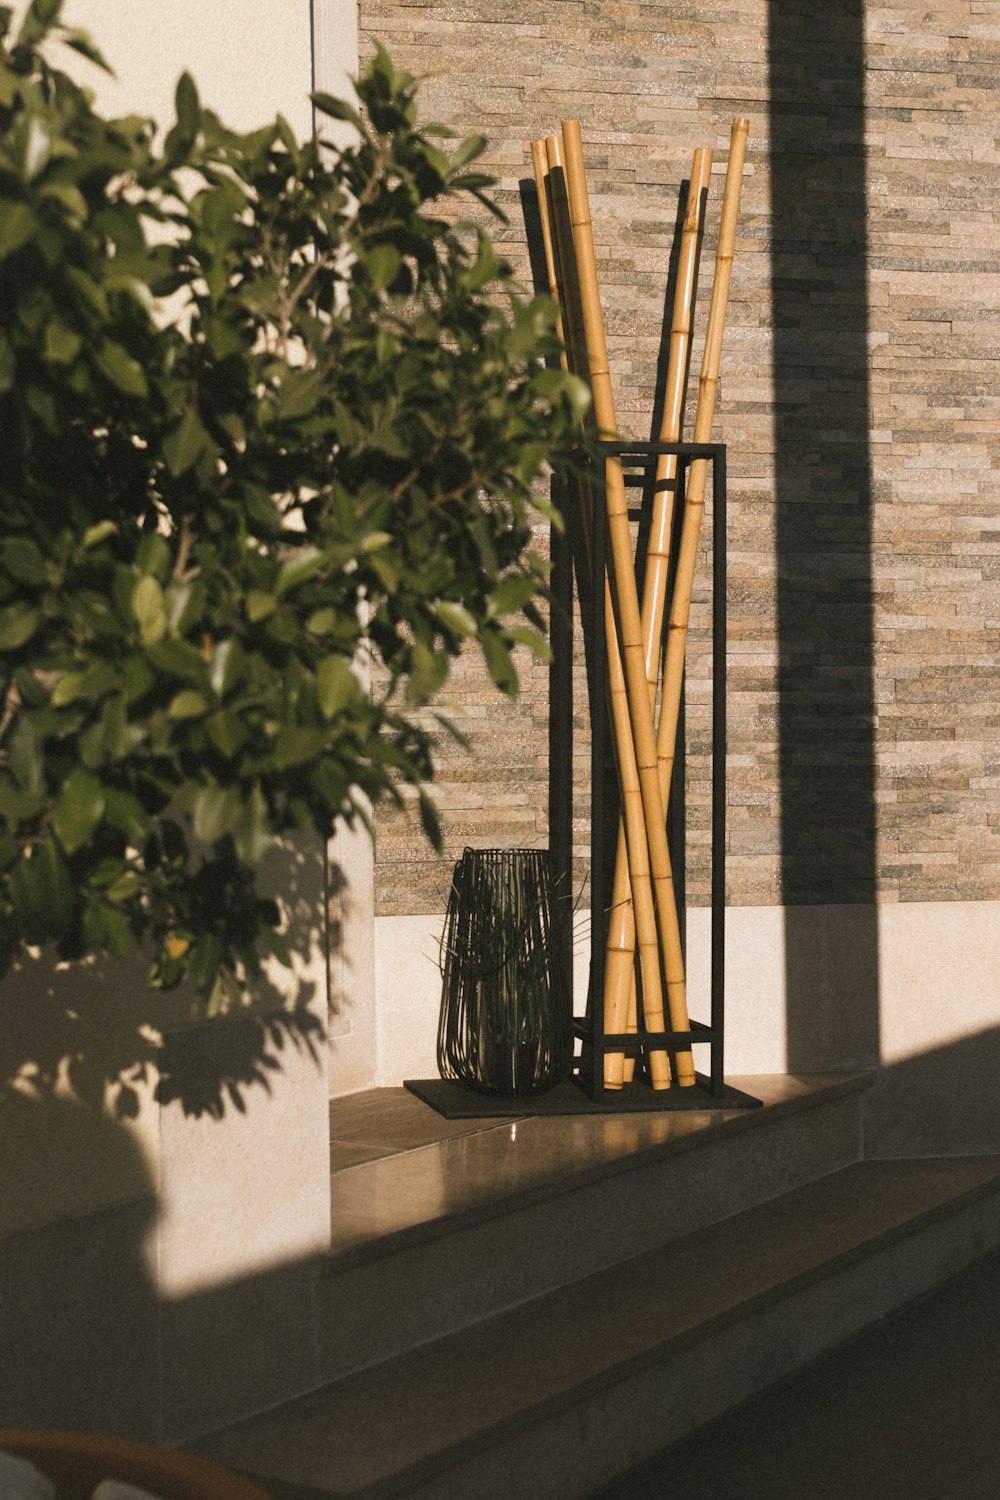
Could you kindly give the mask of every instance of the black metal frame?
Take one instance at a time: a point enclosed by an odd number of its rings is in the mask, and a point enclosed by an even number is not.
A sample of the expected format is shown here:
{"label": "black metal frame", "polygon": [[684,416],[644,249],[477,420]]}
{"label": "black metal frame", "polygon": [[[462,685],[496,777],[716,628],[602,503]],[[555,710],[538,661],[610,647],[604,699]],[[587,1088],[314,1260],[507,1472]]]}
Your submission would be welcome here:
{"label": "black metal frame", "polygon": [[[574,1016],[574,1033],[584,1043],[578,1081],[586,1084],[593,1104],[634,1109],[642,1092],[641,1108],[732,1107],[759,1103],[724,1084],[725,851],[726,817],[726,445],[619,441],[598,444],[603,457],[620,459],[629,486],[650,488],[655,457],[669,453],[678,457],[675,521],[682,519],[685,479],[692,461],[703,458],[712,465],[712,664],[711,976],[709,1024],[691,1021],[691,1032],[641,1030],[630,1034],[605,1034],[602,999],[608,912],[603,907],[607,878],[605,780],[609,748],[609,727],[605,705],[606,656],[603,578],[607,559],[604,475],[593,484],[592,571],[597,587],[587,585],[571,532],[553,528],[552,666],[550,684],[549,846],[556,914],[555,929],[571,986],[573,936],[572,847],[573,795],[573,595],[574,553],[582,608],[589,608],[591,649],[588,655],[588,681],[591,709],[591,1001],[586,1016]],[[641,1044],[670,1051],[706,1044],[712,1050],[708,1073],[697,1075],[698,1087],[655,1091],[637,1083],[616,1091],[604,1088],[604,1055]],[[685,825],[683,704],[668,823],[683,937],[685,931],[684,876]],[[572,507],[563,503],[560,508],[568,518]]]}
{"label": "black metal frame", "polygon": [[[602,832],[609,807],[604,790],[609,744],[604,685],[606,676],[603,587],[590,588],[580,551],[577,506],[570,492],[553,496],[567,522],[566,531],[553,527],[549,755],[549,849],[552,896],[553,968],[565,976],[567,1005],[571,1006],[574,896],[572,886],[574,569],[580,582],[581,610],[589,609],[588,687],[591,705],[598,705],[591,722],[591,997],[588,1015],[573,1018],[573,1030],[585,1049],[577,1074],[539,1095],[516,1097],[485,1094],[450,1079],[407,1081],[405,1087],[449,1119],[760,1107],[761,1101],[724,1082],[724,1016],[726,691],[726,448],[720,444],[615,442],[598,445],[604,456],[619,457],[628,473],[626,484],[651,487],[653,459],[661,453],[678,455],[675,523],[681,525],[685,476],[692,460],[703,458],[712,464],[713,656],[711,946],[711,1023],[691,1022],[691,1032],[603,1033],[603,986],[606,928],[602,899],[608,868]],[[611,1091],[604,1088],[604,1055],[648,1042],[671,1051],[706,1045],[712,1049],[708,1074],[697,1074],[697,1086],[654,1090],[642,1082]],[[682,702],[667,829],[684,934],[684,730]],[[602,580],[607,556],[603,473],[594,485],[593,577]]]}

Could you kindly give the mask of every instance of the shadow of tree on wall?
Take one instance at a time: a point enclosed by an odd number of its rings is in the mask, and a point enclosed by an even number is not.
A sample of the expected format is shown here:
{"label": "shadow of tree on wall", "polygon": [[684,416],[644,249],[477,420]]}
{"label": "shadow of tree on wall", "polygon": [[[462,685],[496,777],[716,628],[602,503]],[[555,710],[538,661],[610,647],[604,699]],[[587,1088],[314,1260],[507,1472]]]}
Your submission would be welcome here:
{"label": "shadow of tree on wall", "polygon": [[[864,17],[862,0],[824,8],[803,0],[770,0],[769,25],[777,568],[777,623],[779,650],[779,746],[783,904],[866,904],[870,913],[851,963],[870,974],[870,998],[855,1050],[877,1061],[879,1044],[873,634],[871,421],[869,417]],[[789,1068],[800,1066],[800,1037],[808,1031],[810,995],[798,979],[811,966],[791,937],[786,956]]]}
{"label": "shadow of tree on wall", "polygon": [[314,847],[286,848],[273,855],[265,880],[285,909],[285,937],[293,957],[291,970],[270,962],[260,980],[248,988],[245,1008],[207,1022],[191,990],[157,991],[149,989],[145,962],[134,954],[119,962],[100,956],[73,963],[57,962],[49,950],[21,957],[0,987],[0,1127],[9,1104],[20,1120],[20,1101],[70,1098],[88,1110],[130,1120],[140,1112],[142,1096],[152,1090],[159,1104],[178,1103],[186,1114],[221,1117],[227,1108],[244,1111],[248,1089],[268,1088],[288,1049],[307,1052],[320,1067],[324,1060],[324,1025],[316,1003],[325,999],[326,935],[322,845],[317,839]]}
{"label": "shadow of tree on wall", "polygon": [[[295,1360],[306,1358],[312,1287],[327,1230],[321,1213],[327,1162],[324,1135],[326,1084],[323,850],[319,839],[285,850],[266,873],[269,887],[284,904],[293,968],[270,970],[244,1009],[209,1022],[192,1015],[192,994],[151,992],[142,959],[57,964],[47,951],[26,960],[0,987],[0,1426],[48,1426],[179,1441],[204,1421],[220,1426],[231,1412],[220,1400],[268,1404],[296,1389]],[[317,1253],[281,1264],[284,1249],[313,1243]],[[260,1275],[233,1279],[234,1265]],[[316,1121],[310,1140],[294,1135]],[[193,1295],[191,1281],[213,1290]]]}

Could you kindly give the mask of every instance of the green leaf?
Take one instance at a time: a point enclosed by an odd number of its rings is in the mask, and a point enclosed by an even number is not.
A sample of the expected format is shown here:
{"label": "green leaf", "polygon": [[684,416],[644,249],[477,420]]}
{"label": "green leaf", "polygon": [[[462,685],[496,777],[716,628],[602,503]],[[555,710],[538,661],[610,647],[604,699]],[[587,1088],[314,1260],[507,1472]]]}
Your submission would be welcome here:
{"label": "green leaf", "polygon": [[284,729],[280,732],[275,742],[272,758],[275,769],[282,770],[311,760],[323,752],[327,746],[329,735],[327,730],[292,726]]}
{"label": "green leaf", "polygon": [[379,245],[363,256],[361,263],[372,285],[378,290],[383,290],[394,280],[400,268],[401,257],[398,251],[391,245]]}
{"label": "green leaf", "polygon": [[66,853],[72,855],[88,841],[102,818],[105,810],[105,792],[99,780],[88,771],[79,768],[70,773],[62,787],[53,809],[53,827]]}
{"label": "green leaf", "polygon": [[74,228],[80,228],[87,218],[88,210],[87,202],[81,191],[73,184],[61,182],[49,182],[42,185],[39,190],[41,196],[61,203]]}
{"label": "green leaf", "polygon": [[248,593],[245,603],[247,618],[253,623],[257,623],[271,615],[278,606],[278,599],[273,595],[257,590],[252,590]]}
{"label": "green leaf", "polygon": [[360,696],[360,687],[348,661],[341,655],[329,655],[317,667],[317,685],[320,707],[325,719],[330,720],[350,702]]}
{"label": "green leaf", "polygon": [[283,376],[278,393],[278,413],[285,420],[294,420],[306,416],[314,410],[324,390],[325,378],[322,372],[310,371],[290,370]]}
{"label": "green leaf", "polygon": [[490,595],[490,615],[494,618],[519,610],[539,593],[537,579],[521,576],[510,576],[500,580]]}
{"label": "green leaf", "polygon": [[194,800],[193,824],[196,837],[205,845],[212,845],[233,829],[240,814],[242,806],[238,787],[222,787],[214,784],[198,789]]}
{"label": "green leaf", "polygon": [[29,205],[0,198],[0,260],[5,259],[28,243],[34,236],[40,227],[39,222]]}
{"label": "green leaf", "polygon": [[131,601],[132,612],[139,624],[141,640],[144,646],[150,646],[161,640],[167,629],[167,618],[163,590],[157,579],[148,573],[139,579],[133,591]]}
{"label": "green leaf", "polygon": [[269,493],[259,486],[245,485],[243,492],[244,502],[249,517],[265,536],[278,536],[283,528],[283,518],[280,510]]}
{"label": "green leaf", "polygon": [[474,637],[478,632],[478,626],[474,617],[466,607],[457,601],[439,600],[433,606],[434,614],[449,630],[460,636]]}
{"label": "green leaf", "polygon": [[74,909],[74,892],[69,870],[57,845],[51,838],[34,846],[30,858],[23,858],[12,868],[9,889],[14,909],[24,940],[30,943],[42,943],[51,938],[59,938],[65,935],[71,923]]}
{"label": "green leaf", "polygon": [[20,856],[20,849],[16,841],[6,829],[0,828],[0,870],[8,870]]}
{"label": "green leaf", "polygon": [[82,338],[57,319],[52,319],[45,329],[44,354],[48,362],[60,365],[70,364],[76,357],[82,345]]}
{"label": "green leaf", "polygon": [[371,560],[371,567],[381,582],[386,592],[390,594],[395,592],[399,584],[400,570],[386,557],[380,554],[375,554]]}
{"label": "green leaf", "polygon": [[140,542],[135,555],[135,565],[139,572],[155,576],[162,583],[166,580],[171,561],[170,549],[166,540],[158,531],[146,533]]}
{"label": "green leaf", "polygon": [[[231,975],[224,969],[217,974],[211,986],[206,1003],[206,1016],[210,1019],[226,1014],[232,1004],[238,1002],[238,989]],[[204,994],[207,986],[197,985],[199,993]]]}
{"label": "green leaf", "polygon": [[413,648],[414,665],[406,685],[406,703],[410,706],[418,706],[429,701],[441,686],[448,674],[448,658],[446,652],[433,652],[422,642],[417,641]]}
{"label": "green leaf", "polygon": [[111,340],[106,340],[99,346],[94,358],[101,372],[124,394],[144,399],[148,394],[148,385],[144,371],[138,361],[131,356],[124,347]]}
{"label": "green leaf", "polygon": [[29,22],[45,30],[54,26],[59,19],[62,8],[63,0],[31,0],[19,38],[21,40],[33,35],[40,38],[40,33],[30,31]]}
{"label": "green leaf", "polygon": [[550,661],[552,657],[551,647],[545,635],[538,631],[527,627],[514,627],[506,630],[505,635],[512,643],[526,646],[538,660]]}
{"label": "green leaf", "polygon": [[[17,103],[21,97],[20,82],[19,78],[10,68],[0,66],[0,106],[9,108]],[[12,13],[11,7],[7,5],[0,5],[0,34],[5,33],[10,24]]]}
{"label": "green leaf", "polygon": [[9,760],[10,768],[21,787],[30,794],[37,795],[42,791],[44,781],[42,752],[33,715],[19,715],[10,738],[9,749]]}
{"label": "green leaf", "polygon": [[85,272],[74,266],[68,266],[65,272],[85,305],[103,321],[108,318],[109,312],[107,298],[103,288]]}
{"label": "green leaf", "polygon": [[117,959],[125,958],[131,946],[131,933],[128,921],[124,914],[103,900],[91,900],[85,909],[82,922],[84,938],[90,949],[104,952]]}
{"label": "green leaf", "polygon": [[184,581],[172,579],[166,590],[166,601],[169,629],[177,635],[183,635],[201,615],[205,606],[206,592],[203,582],[199,579]]}
{"label": "green leaf", "polygon": [[59,435],[59,424],[55,398],[53,392],[29,381],[24,387],[24,398],[25,404],[49,437],[54,438]]}
{"label": "green leaf", "polygon": [[[200,194],[196,202],[204,228],[224,243],[228,243],[234,219],[245,209],[247,201],[244,190],[235,181],[227,180],[210,191]],[[237,444],[246,439],[239,423]],[[240,422],[233,415],[229,417],[230,422]],[[216,324],[217,335],[223,330]],[[233,345],[234,350],[239,347],[238,342]]]}
{"label": "green leaf", "polygon": [[25,113],[20,116],[8,133],[7,146],[10,156],[24,181],[29,184],[45,169],[51,157],[52,143],[48,120],[35,113]]}
{"label": "green leaf", "polygon": [[274,843],[274,837],[268,814],[267,804],[259,787],[254,786],[249,797],[244,804],[233,830],[233,839],[239,858],[252,867],[257,865],[270,851]]}
{"label": "green leaf", "polygon": [[162,449],[164,458],[172,475],[177,478],[184,474],[198,461],[209,445],[210,439],[196,412],[189,410],[170,434],[163,440]]}
{"label": "green leaf", "polygon": [[25,644],[35,633],[41,618],[40,611],[21,601],[0,610],[0,651],[15,651]]}
{"label": "green leaf", "polygon": [[106,73],[112,74],[112,70],[97,46],[89,32],[81,28],[72,27],[63,31],[62,38],[63,42],[70,48],[86,58]]}
{"label": "green leaf", "polygon": [[185,71],[179,78],[175,93],[175,104],[177,121],[186,136],[193,138],[201,127],[201,110],[196,86],[190,75]]}
{"label": "green leaf", "polygon": [[210,738],[220,753],[228,759],[233,758],[246,743],[248,736],[248,731],[239,716],[220,709],[208,719],[205,727]]}
{"label": "green leaf", "polygon": [[[11,827],[34,820],[42,809],[43,799],[40,791],[27,790],[15,786],[8,777],[0,775],[0,815]],[[18,857],[21,851],[17,848]]]}
{"label": "green leaf", "polygon": [[134,843],[140,843],[146,836],[149,821],[147,811],[135,796],[116,788],[105,788],[105,821],[124,834]]}
{"label": "green leaf", "polygon": [[103,520],[86,529],[81,540],[81,550],[88,550],[97,545],[108,537],[117,533],[118,529],[117,524],[110,520]]}
{"label": "green leaf", "polygon": [[222,952],[218,938],[213,934],[205,934],[199,938],[192,948],[190,958],[190,976],[197,990],[201,993],[208,991],[214,984],[222,959]]}
{"label": "green leaf", "polygon": [[207,680],[207,665],[200,651],[196,650],[190,643],[174,638],[166,638],[156,643],[149,648],[148,656],[157,668],[199,685],[204,685]]}
{"label": "green leaf", "polygon": [[8,537],[0,547],[0,565],[9,576],[21,582],[31,585],[44,584],[47,580],[48,572],[45,560],[36,543],[29,537]]}
{"label": "green leaf", "polygon": [[498,635],[491,632],[482,634],[481,646],[491,678],[498,688],[508,696],[513,697],[517,695],[519,684],[517,674],[508,648]]}
{"label": "green leaf", "polygon": [[118,902],[131,900],[141,891],[142,883],[137,872],[133,870],[127,870],[106,887],[106,893],[109,900]]}
{"label": "green leaf", "polygon": [[245,662],[245,656],[238,639],[232,638],[221,642],[215,646],[209,666],[209,681],[214,692],[221,697],[225,697],[240,680],[243,674]]}
{"label": "green leaf", "polygon": [[[107,699],[102,707],[100,723],[99,763],[113,762],[129,755],[148,738],[148,728],[144,721],[129,721],[126,697],[120,691],[117,695]],[[95,770],[94,763],[85,759],[85,763]],[[116,683],[116,687],[123,687],[124,683]]]}
{"label": "green leaf", "polygon": [[486,149],[488,142],[485,136],[478,134],[466,138],[460,142],[451,155],[451,166],[453,170],[460,168],[482,155]]}
{"label": "green leaf", "polygon": [[57,681],[52,691],[50,702],[53,707],[60,708],[84,699],[95,700],[120,686],[119,674],[109,663],[97,662],[79,671],[67,673]]}
{"label": "green leaf", "polygon": [[202,694],[190,689],[184,689],[175,695],[170,704],[167,711],[169,718],[173,720],[184,720],[196,718],[205,714],[210,706],[208,701]]}
{"label": "green leaf", "polygon": [[156,676],[146,658],[138,652],[125,658],[120,664],[121,679],[127,703],[139,702],[156,683]]}
{"label": "green leaf", "polygon": [[323,636],[332,633],[337,626],[338,620],[336,611],[329,607],[324,607],[310,615],[306,623],[306,628],[309,633],[316,636]]}
{"label": "green leaf", "polygon": [[344,101],[324,92],[315,92],[310,95],[311,101],[320,113],[330,118],[350,122],[360,131],[364,130],[362,119],[355,109]]}
{"label": "green leaf", "polygon": [[0,395],[5,394],[12,389],[16,383],[17,375],[17,358],[14,350],[8,339],[0,335]]}
{"label": "green leaf", "polygon": [[286,559],[279,570],[276,588],[276,592],[279,598],[289,590],[313,575],[325,565],[326,558],[323,552],[313,547],[305,547]]}

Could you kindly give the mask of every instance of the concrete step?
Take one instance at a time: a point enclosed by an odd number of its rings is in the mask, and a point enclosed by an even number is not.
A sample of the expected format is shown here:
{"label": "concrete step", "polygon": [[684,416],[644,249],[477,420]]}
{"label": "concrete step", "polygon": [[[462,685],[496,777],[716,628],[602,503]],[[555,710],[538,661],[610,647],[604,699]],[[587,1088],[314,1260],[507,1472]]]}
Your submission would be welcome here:
{"label": "concrete step", "polygon": [[195,1451],[242,1470],[282,1497],[315,1494],[346,1500],[473,1500],[579,1500],[641,1460],[931,1288],[1000,1245],[1000,1160],[980,1158],[925,1161],[859,1162],[505,1312],[354,1375],[195,1445]]}
{"label": "concrete step", "polygon": [[862,1098],[872,1074],[809,1077],[772,1076],[732,1079],[735,1086],[765,1101],[761,1109],[524,1119],[341,1170],[332,1176],[332,1244],[316,1290],[316,1383],[366,1367],[529,1300],[823,1176],[860,1157]]}

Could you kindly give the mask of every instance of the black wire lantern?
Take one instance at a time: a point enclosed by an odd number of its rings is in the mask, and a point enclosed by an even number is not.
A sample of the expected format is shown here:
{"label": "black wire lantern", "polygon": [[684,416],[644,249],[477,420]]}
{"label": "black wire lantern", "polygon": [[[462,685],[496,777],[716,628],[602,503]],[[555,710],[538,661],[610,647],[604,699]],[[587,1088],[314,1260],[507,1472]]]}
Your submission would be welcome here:
{"label": "black wire lantern", "polygon": [[528,849],[484,850],[466,848],[455,868],[442,944],[443,989],[437,1052],[440,1075],[485,1093],[519,1097],[541,1092],[570,1075],[572,1063],[572,1013],[565,982],[552,943],[548,852]]}

